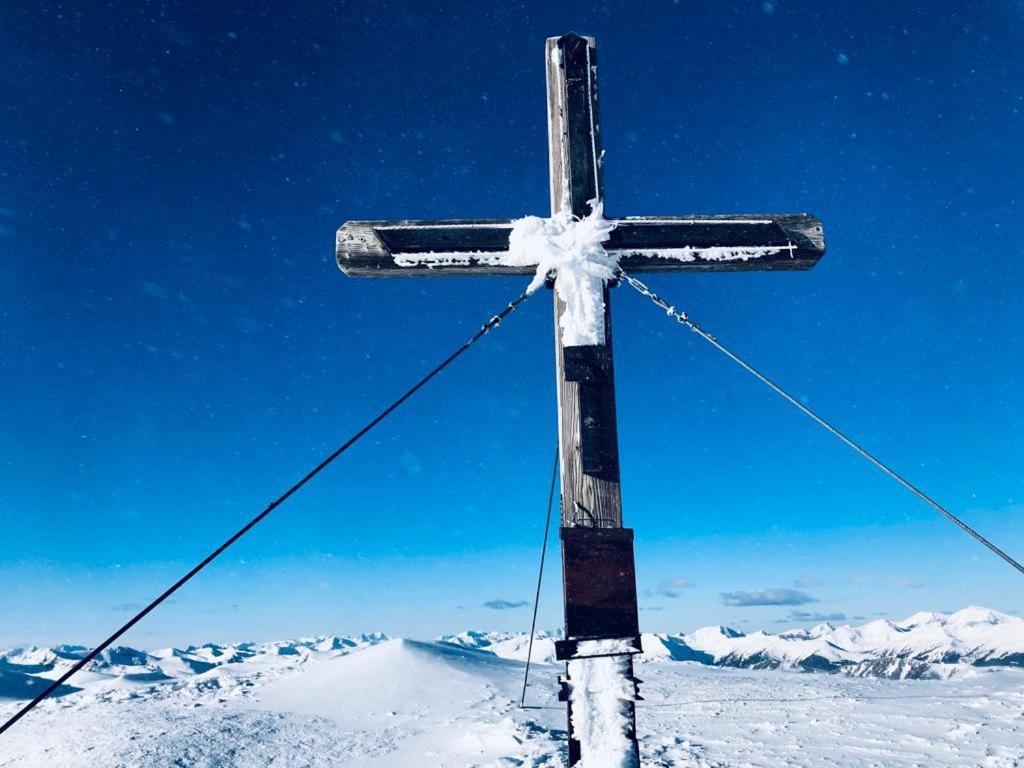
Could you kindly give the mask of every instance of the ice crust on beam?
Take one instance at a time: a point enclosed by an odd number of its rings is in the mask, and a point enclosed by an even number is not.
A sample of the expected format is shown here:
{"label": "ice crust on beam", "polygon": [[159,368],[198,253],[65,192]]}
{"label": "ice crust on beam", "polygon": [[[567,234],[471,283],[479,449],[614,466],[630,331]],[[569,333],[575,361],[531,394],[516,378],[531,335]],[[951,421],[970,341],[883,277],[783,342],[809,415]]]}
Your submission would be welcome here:
{"label": "ice crust on beam", "polygon": [[[635,248],[605,249],[606,255],[617,263],[622,256],[634,255],[659,258],[684,263],[688,263],[700,260],[713,262],[744,261],[768,257],[786,251],[792,256],[799,248],[791,244],[782,246],[762,246],[740,247],[707,246],[703,247],[687,246],[676,248]],[[422,252],[393,254],[395,264],[400,267],[442,267],[480,265],[491,266],[538,266],[535,260],[511,263],[509,252],[481,251],[430,251]],[[613,220],[608,222],[613,228],[617,223]]]}
{"label": "ice crust on beam", "polygon": [[508,255],[504,252],[482,251],[438,252],[433,251],[420,253],[397,253],[393,255],[395,264],[400,267],[413,267],[424,266],[428,268],[451,266],[467,266],[474,264],[491,266],[504,264],[503,258]]}
{"label": "ice crust on beam", "polygon": [[592,640],[580,641],[577,645],[573,658],[586,658],[596,656],[604,656],[618,654],[636,654],[641,652],[634,646],[632,638],[617,638],[615,639]]}
{"label": "ice crust on beam", "polygon": [[787,250],[792,258],[798,247],[791,244],[783,246],[725,247],[718,246],[669,248],[612,250],[610,254],[617,259],[625,255],[639,255],[686,263],[699,260],[716,262],[745,261],[776,255]]}
{"label": "ice crust on beam", "polygon": [[[629,653],[634,651],[628,641],[620,639],[583,641],[579,643],[577,653],[589,656],[568,661],[569,694],[572,707],[572,723],[574,736],[580,741],[581,761],[577,764],[578,768],[638,768],[632,743],[627,734],[630,724],[628,708],[634,700],[634,684],[629,673],[630,658]],[[598,654],[625,654],[602,656]]]}

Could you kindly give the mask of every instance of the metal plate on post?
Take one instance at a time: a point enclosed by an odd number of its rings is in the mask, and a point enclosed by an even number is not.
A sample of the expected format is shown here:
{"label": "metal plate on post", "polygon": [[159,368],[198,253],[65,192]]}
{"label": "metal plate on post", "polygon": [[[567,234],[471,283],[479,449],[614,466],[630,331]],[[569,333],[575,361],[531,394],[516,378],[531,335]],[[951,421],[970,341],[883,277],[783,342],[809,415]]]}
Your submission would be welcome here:
{"label": "metal plate on post", "polygon": [[562,546],[567,640],[633,638],[639,635],[632,529],[614,528],[563,527],[559,530]]}

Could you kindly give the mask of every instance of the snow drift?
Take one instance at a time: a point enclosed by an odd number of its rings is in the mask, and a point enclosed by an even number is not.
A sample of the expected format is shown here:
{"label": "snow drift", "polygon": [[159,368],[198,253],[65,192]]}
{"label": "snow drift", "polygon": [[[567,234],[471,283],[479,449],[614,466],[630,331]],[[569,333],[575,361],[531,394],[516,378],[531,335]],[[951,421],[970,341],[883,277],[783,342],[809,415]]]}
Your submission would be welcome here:
{"label": "snow drift", "polygon": [[[380,635],[330,636],[269,643],[222,643],[144,651],[123,647],[104,654],[71,681],[79,689],[44,702],[0,739],[0,768],[94,768],[100,766],[227,768],[306,768],[435,766],[442,768],[564,767],[565,705],[556,700],[561,665],[539,663],[532,671],[525,710],[518,707],[528,638],[523,634],[466,632],[435,642],[393,640]],[[1023,764],[1019,717],[1024,708],[1024,669],[1004,668],[1021,665],[1021,620],[979,608],[948,614],[918,614],[902,622],[748,635],[716,626],[685,634],[647,635],[638,716],[642,766],[752,765],[824,768],[831,766],[906,768],[924,765],[1006,768]],[[44,685],[86,652],[82,647],[18,648],[0,654],[0,718],[13,715],[32,686]],[[887,655],[903,662],[969,672],[935,680],[891,680],[872,675],[893,675]],[[816,656],[849,670],[860,663],[860,674],[803,674],[828,665],[805,661]],[[553,634],[534,640],[534,659],[553,657]],[[758,671],[739,668],[745,664],[788,668]]]}

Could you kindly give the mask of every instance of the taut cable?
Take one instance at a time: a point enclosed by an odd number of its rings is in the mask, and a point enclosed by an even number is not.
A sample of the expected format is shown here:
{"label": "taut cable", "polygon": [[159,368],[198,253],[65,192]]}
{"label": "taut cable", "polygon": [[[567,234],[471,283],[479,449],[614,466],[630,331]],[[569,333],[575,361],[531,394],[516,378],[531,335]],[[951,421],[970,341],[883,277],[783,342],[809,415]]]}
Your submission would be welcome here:
{"label": "taut cable", "polygon": [[643,283],[620,269],[616,275],[650,300],[678,322],[688,328],[779,395],[859,454],[873,465],[912,493],[1022,574],[1024,574],[1024,566],[934,499],[894,470],[786,391],[729,349],[687,316],[652,291]]}
{"label": "taut cable", "polygon": [[91,651],[0,726],[0,735],[4,732],[55,691],[125,633],[190,580],[217,557],[277,508],[365,435],[456,359],[497,326],[532,294],[525,290],[500,312],[482,325],[472,337],[423,377],[403,394],[287,490],[150,603],[99,645]]}

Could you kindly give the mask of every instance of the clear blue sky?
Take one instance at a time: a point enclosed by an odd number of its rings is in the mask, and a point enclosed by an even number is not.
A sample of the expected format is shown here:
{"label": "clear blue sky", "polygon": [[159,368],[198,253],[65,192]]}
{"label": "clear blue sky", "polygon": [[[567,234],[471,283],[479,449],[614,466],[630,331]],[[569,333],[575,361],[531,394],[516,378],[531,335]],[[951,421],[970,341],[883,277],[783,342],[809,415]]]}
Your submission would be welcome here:
{"label": "clear blue sky", "polygon": [[[825,222],[829,253],[813,272],[652,276],[650,283],[736,349],[1017,555],[1024,555],[1021,179],[1024,172],[1024,5],[1019,2],[730,2],[425,4],[372,1],[363,3],[5,3],[0,20],[0,642],[95,642],[291,483],[520,290],[524,279],[348,280],[333,265],[333,232],[345,219],[515,217],[548,212],[543,39],[573,30],[598,37],[609,215],[812,211]],[[622,288],[614,302],[625,522],[636,529],[643,629],[679,631],[714,622],[749,628],[836,613],[851,621],[977,604],[1020,610],[1020,577],[702,343]],[[378,630],[419,637],[466,628],[526,628],[529,608],[487,609],[484,602],[530,600],[556,428],[550,297],[542,294],[126,638],[138,645]],[[725,606],[722,593],[791,589],[814,601],[799,605]],[[557,560],[552,559],[540,614],[543,626],[561,624]]]}

